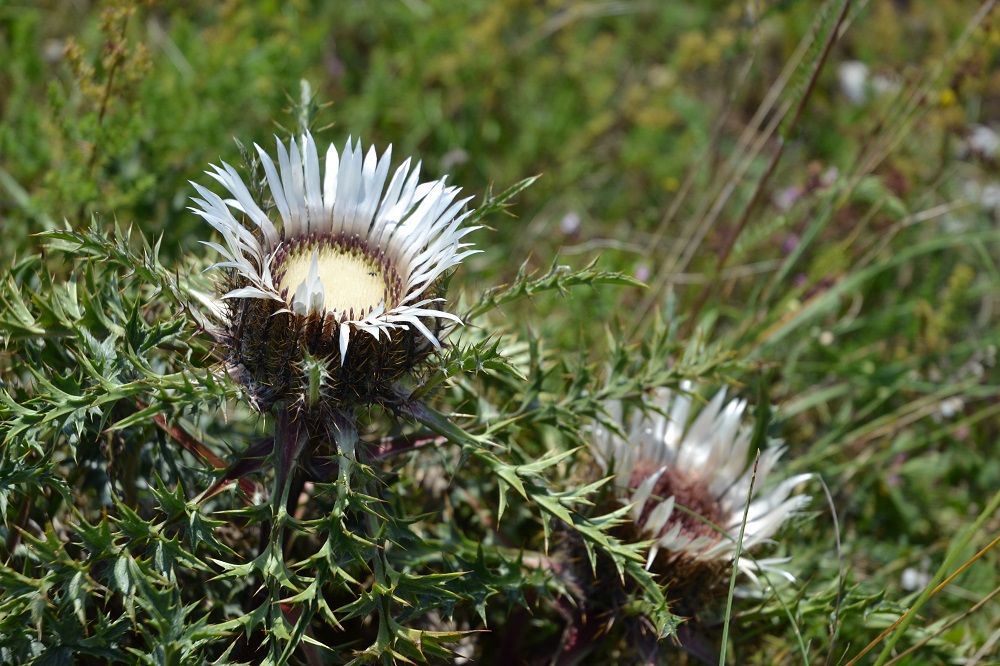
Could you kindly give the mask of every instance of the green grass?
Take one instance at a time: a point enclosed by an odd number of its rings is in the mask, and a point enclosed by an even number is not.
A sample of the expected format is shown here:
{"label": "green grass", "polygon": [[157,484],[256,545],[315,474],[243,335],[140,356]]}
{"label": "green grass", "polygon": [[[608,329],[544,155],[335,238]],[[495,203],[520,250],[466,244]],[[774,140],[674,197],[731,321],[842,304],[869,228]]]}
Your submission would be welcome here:
{"label": "green grass", "polygon": [[[998,212],[978,195],[1000,181],[1000,157],[969,150],[977,124],[1000,130],[1000,16],[990,3],[859,3],[806,3],[485,2],[283,3],[129,3],[110,9],[66,2],[56,10],[0,0],[0,514],[0,661],[15,663],[123,663],[444,661],[449,647],[496,664],[514,653],[556,664],[576,608],[599,608],[620,579],[616,622],[581,663],[631,663],[649,631],[663,635],[653,663],[698,663],[698,645],[711,660],[734,664],[995,664],[1000,647],[998,531],[1000,280]],[[527,177],[540,178],[485,215],[472,239],[483,252],[465,261],[449,281],[448,304],[468,321],[423,376],[422,401],[394,414],[377,406],[358,414],[361,438],[371,442],[432,442],[358,463],[351,478],[312,476],[286,514],[278,456],[253,464],[242,453],[279,437],[271,414],[257,415],[222,367],[195,291],[212,292],[210,227],[186,208],[209,163],[243,165],[239,142],[267,147],[301,129],[304,120],[321,146],[353,137],[423,160],[424,179],[448,175],[478,206]],[[789,446],[779,474],[813,473],[812,504],[756,556],[788,556],[796,581],[753,598],[716,599],[684,625],[668,611],[670,581],[644,574],[645,544],[634,542],[585,443],[608,398],[637,402],[652,389],[686,379],[710,396],[721,383],[772,415],[765,434]],[[852,59],[867,63],[873,84],[864,103],[853,104],[840,89],[837,67]],[[279,499],[250,501],[230,486],[209,497],[204,491],[236,478]],[[245,465],[225,476],[194,449]],[[905,621],[863,655],[866,646],[902,617]],[[931,597],[933,587],[970,561],[969,566]]]}

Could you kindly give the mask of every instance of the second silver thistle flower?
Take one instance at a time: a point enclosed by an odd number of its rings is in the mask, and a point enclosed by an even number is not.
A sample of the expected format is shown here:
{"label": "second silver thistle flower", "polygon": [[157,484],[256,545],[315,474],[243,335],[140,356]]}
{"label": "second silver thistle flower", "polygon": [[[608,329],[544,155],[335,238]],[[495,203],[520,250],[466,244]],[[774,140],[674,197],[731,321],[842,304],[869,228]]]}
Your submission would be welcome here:
{"label": "second silver thistle flower", "polygon": [[[747,506],[753,468],[747,464],[752,428],[742,422],[747,403],[741,400],[727,402],[724,388],[697,413],[691,395],[660,388],[649,403],[650,411],[625,415],[623,403],[616,401],[606,405],[611,419],[621,424],[625,439],[603,423],[594,425],[590,445],[603,472],[613,472],[615,489],[621,501],[632,504],[630,517],[643,538],[652,539],[647,566],[675,578],[681,577],[704,578],[693,573],[695,569],[731,562],[736,554],[737,540],[746,510],[747,514],[742,546],[745,551],[770,540],[785,522],[809,503],[810,496],[792,494],[811,474],[795,475],[761,492],[785,448],[780,445],[770,446],[761,455],[753,487],[753,497]],[[773,571],[790,578],[778,565],[786,560],[756,560],[744,555],[739,559],[740,570],[756,580],[758,571]],[[686,383],[681,390],[691,390]]]}

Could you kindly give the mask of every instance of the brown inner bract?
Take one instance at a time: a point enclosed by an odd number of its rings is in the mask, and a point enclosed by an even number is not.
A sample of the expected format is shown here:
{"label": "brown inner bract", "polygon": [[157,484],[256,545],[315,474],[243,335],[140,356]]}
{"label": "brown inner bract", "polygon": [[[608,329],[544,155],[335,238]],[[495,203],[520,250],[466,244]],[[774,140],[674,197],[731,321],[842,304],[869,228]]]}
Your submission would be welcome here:
{"label": "brown inner bract", "polygon": [[[721,538],[718,528],[724,528],[724,516],[718,501],[710,494],[704,481],[696,477],[689,476],[677,470],[668,468],[657,481],[643,510],[639,524],[641,529],[659,502],[668,500],[672,495],[675,499],[675,508],[665,525],[655,537],[660,537],[679,523],[683,534],[689,538],[707,537],[716,542]],[[658,466],[640,460],[634,467],[629,484],[629,488],[637,488],[641,482],[658,471]]]}

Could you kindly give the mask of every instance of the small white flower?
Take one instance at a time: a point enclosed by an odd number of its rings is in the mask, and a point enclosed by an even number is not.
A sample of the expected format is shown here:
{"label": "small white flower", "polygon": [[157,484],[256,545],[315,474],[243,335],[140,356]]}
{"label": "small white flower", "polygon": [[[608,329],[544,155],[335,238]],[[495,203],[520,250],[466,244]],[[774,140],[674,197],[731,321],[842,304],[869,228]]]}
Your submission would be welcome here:
{"label": "small white flower", "polygon": [[574,235],[580,230],[582,221],[580,214],[575,211],[569,211],[563,215],[559,223],[559,230],[564,235]]}
{"label": "small white flower", "polygon": [[[652,539],[647,568],[660,556],[669,561],[684,559],[705,562],[729,562],[735,557],[737,540],[747,505],[753,467],[746,464],[753,429],[741,422],[747,403],[742,400],[726,402],[724,388],[692,419],[693,398],[689,395],[660,388],[651,402],[655,412],[633,414],[626,423],[621,402],[608,404],[609,415],[623,426],[627,439],[602,424],[594,427],[590,444],[604,473],[613,472],[615,488],[621,500],[632,505],[631,518],[645,538]],[[769,540],[788,518],[807,505],[811,497],[791,494],[795,488],[812,477],[808,474],[795,475],[760,493],[785,447],[773,446],[761,453],[746,520],[742,549],[750,549]],[[756,581],[755,571],[772,570],[788,578],[792,577],[776,566],[784,560],[755,560],[742,555],[739,564],[741,570]],[[679,504],[699,516],[680,510]],[[681,390],[691,390],[686,383]]]}
{"label": "small white flower", "polygon": [[865,63],[858,61],[846,61],[839,64],[837,68],[837,76],[841,91],[846,98],[855,106],[861,106],[867,101],[869,92],[869,68]]}
{"label": "small white flower", "polygon": [[1000,151],[1000,137],[995,130],[987,126],[975,124],[971,126],[966,140],[968,148],[972,153],[979,155],[987,159],[995,159]]}
{"label": "small white flower", "polygon": [[919,569],[914,567],[908,567],[903,570],[901,577],[901,586],[905,591],[910,592],[926,588],[930,583],[932,579],[931,575],[927,572],[925,567]]}

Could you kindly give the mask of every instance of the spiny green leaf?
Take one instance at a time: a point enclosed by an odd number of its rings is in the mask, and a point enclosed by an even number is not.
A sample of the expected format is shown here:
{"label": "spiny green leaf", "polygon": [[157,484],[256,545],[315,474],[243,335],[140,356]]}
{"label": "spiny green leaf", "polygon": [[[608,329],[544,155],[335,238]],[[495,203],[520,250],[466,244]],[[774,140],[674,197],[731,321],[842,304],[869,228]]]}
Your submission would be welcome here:
{"label": "spiny green leaf", "polygon": [[471,321],[489,311],[511,302],[549,291],[555,291],[564,297],[573,288],[579,286],[589,286],[593,287],[604,284],[640,287],[645,286],[640,281],[619,272],[595,270],[596,259],[583,268],[573,271],[569,266],[553,263],[544,275],[537,277],[527,269],[527,263],[522,265],[516,278],[512,284],[491,289],[483,293],[477,304],[470,309],[463,318],[467,321]]}

